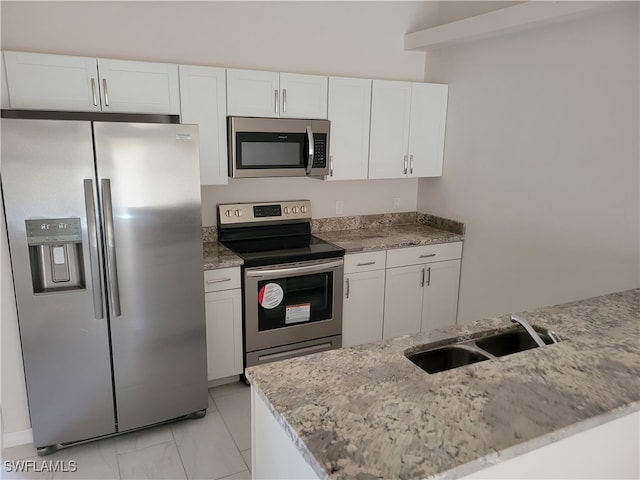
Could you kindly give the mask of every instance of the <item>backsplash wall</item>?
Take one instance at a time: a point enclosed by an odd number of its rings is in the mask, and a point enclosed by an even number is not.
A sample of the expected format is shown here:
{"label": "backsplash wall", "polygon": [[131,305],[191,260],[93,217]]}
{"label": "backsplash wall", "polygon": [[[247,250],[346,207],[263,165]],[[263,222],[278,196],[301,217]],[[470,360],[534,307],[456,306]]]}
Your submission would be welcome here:
{"label": "backsplash wall", "polygon": [[[418,179],[412,179],[337,181],[327,181],[310,178],[258,178],[254,179],[229,179],[229,185],[211,186],[204,186],[201,190],[202,197],[203,227],[217,225],[216,212],[216,205],[220,203],[255,202],[306,199],[311,201],[313,218],[405,212],[417,210]],[[343,201],[343,214],[336,214],[336,201]]]}

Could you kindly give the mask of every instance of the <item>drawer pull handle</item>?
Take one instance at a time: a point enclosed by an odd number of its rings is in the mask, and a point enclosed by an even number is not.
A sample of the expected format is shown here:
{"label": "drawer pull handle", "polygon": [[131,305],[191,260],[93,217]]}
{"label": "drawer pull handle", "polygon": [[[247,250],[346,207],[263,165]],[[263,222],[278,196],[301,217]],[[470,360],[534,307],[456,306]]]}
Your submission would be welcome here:
{"label": "drawer pull handle", "polygon": [[206,283],[209,284],[221,283],[233,280],[230,278],[222,278],[224,279],[210,280],[206,280]]}
{"label": "drawer pull handle", "polygon": [[432,254],[420,255],[419,258],[427,258],[436,256],[436,253],[430,253]]}
{"label": "drawer pull handle", "polygon": [[373,261],[369,261],[371,262],[358,263],[357,266],[364,266],[373,265],[377,262]]}

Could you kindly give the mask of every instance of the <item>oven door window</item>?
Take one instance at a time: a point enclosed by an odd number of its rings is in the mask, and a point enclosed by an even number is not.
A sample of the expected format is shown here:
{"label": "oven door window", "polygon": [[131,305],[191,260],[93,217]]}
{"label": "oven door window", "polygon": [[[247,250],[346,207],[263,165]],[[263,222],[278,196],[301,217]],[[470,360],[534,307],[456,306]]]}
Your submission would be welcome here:
{"label": "oven door window", "polygon": [[304,133],[292,133],[288,134],[256,132],[237,132],[236,137],[237,148],[236,155],[236,169],[268,169],[305,168],[305,162],[303,154],[306,138]]}
{"label": "oven door window", "polygon": [[258,317],[259,331],[266,331],[284,327],[330,319],[333,317],[333,272],[327,272],[258,282]]}

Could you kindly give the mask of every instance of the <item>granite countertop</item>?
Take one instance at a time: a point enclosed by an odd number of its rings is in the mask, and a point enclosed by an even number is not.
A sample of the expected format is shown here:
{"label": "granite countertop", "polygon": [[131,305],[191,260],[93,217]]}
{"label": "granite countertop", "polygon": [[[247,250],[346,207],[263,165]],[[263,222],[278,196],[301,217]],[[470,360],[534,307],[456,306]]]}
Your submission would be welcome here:
{"label": "granite countertop", "polygon": [[386,250],[395,248],[415,246],[462,241],[463,235],[421,224],[407,224],[403,225],[382,226],[374,228],[362,228],[314,233],[315,236],[345,249],[345,254],[380,250]]}
{"label": "granite countertop", "polygon": [[434,374],[428,374],[409,361],[404,354],[407,349],[451,338],[468,339],[482,332],[512,328],[507,315],[447,329],[397,338],[377,343],[329,351],[249,368],[246,375],[307,461],[321,478],[424,478],[433,474],[443,478],[454,478],[468,474],[640,409],[640,289],[636,289],[521,313],[532,325],[555,330],[562,342]]}
{"label": "granite countertop", "polygon": [[203,243],[204,265],[204,270],[210,270],[231,267],[237,267],[243,265],[243,260],[220,242],[216,241],[205,242]]}
{"label": "granite countertop", "polygon": [[[381,250],[404,247],[463,241],[464,224],[457,221],[418,212],[404,212],[389,214],[363,215],[325,218],[312,220],[312,232],[315,236],[345,249],[345,253]],[[238,266],[243,265],[243,260],[217,241],[217,227],[203,227],[204,263],[205,270]]]}

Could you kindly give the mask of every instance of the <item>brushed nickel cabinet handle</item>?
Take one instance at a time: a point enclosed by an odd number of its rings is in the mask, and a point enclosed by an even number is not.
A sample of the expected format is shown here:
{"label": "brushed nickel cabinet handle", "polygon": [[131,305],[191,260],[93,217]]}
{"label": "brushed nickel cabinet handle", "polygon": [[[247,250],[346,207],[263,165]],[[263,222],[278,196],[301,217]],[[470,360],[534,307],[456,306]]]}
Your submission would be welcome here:
{"label": "brushed nickel cabinet handle", "polygon": [[206,280],[206,283],[209,284],[221,283],[233,280],[230,278],[222,278],[224,279],[210,280]]}
{"label": "brushed nickel cabinet handle", "polygon": [[430,286],[431,274],[431,267],[428,267],[427,270],[427,283],[426,281],[427,286]]}
{"label": "brushed nickel cabinet handle", "polygon": [[421,281],[420,283],[421,287],[424,287],[425,283],[425,268],[422,268],[421,273]]}
{"label": "brushed nickel cabinet handle", "polygon": [[282,92],[283,102],[282,113],[286,113],[286,89],[283,89]]}
{"label": "brushed nickel cabinet handle", "polygon": [[346,281],[346,297],[348,300],[350,292],[350,287],[349,278],[347,278]]}
{"label": "brushed nickel cabinet handle", "polygon": [[107,106],[108,108],[110,101],[109,103],[109,98],[107,84],[107,80],[105,79],[103,79],[103,86],[105,102],[105,106]]}
{"label": "brushed nickel cabinet handle", "polygon": [[419,258],[427,258],[436,256],[436,253],[432,253],[430,254],[420,255]]}
{"label": "brushed nickel cabinet handle", "polygon": [[373,261],[369,261],[371,262],[358,263],[357,266],[362,266],[373,265],[377,262]]}
{"label": "brushed nickel cabinet handle", "polygon": [[406,176],[408,169],[408,160],[407,155],[404,155],[404,173]]}
{"label": "brushed nickel cabinet handle", "polygon": [[95,78],[91,78],[91,84],[93,100],[93,105],[97,107],[98,105],[96,90],[96,82]]}
{"label": "brushed nickel cabinet handle", "polygon": [[414,168],[414,156],[412,155],[410,155],[410,174],[413,174]]}
{"label": "brushed nickel cabinet handle", "polygon": [[278,113],[279,111],[279,93],[277,89],[275,90],[274,91],[274,99],[275,113]]}

